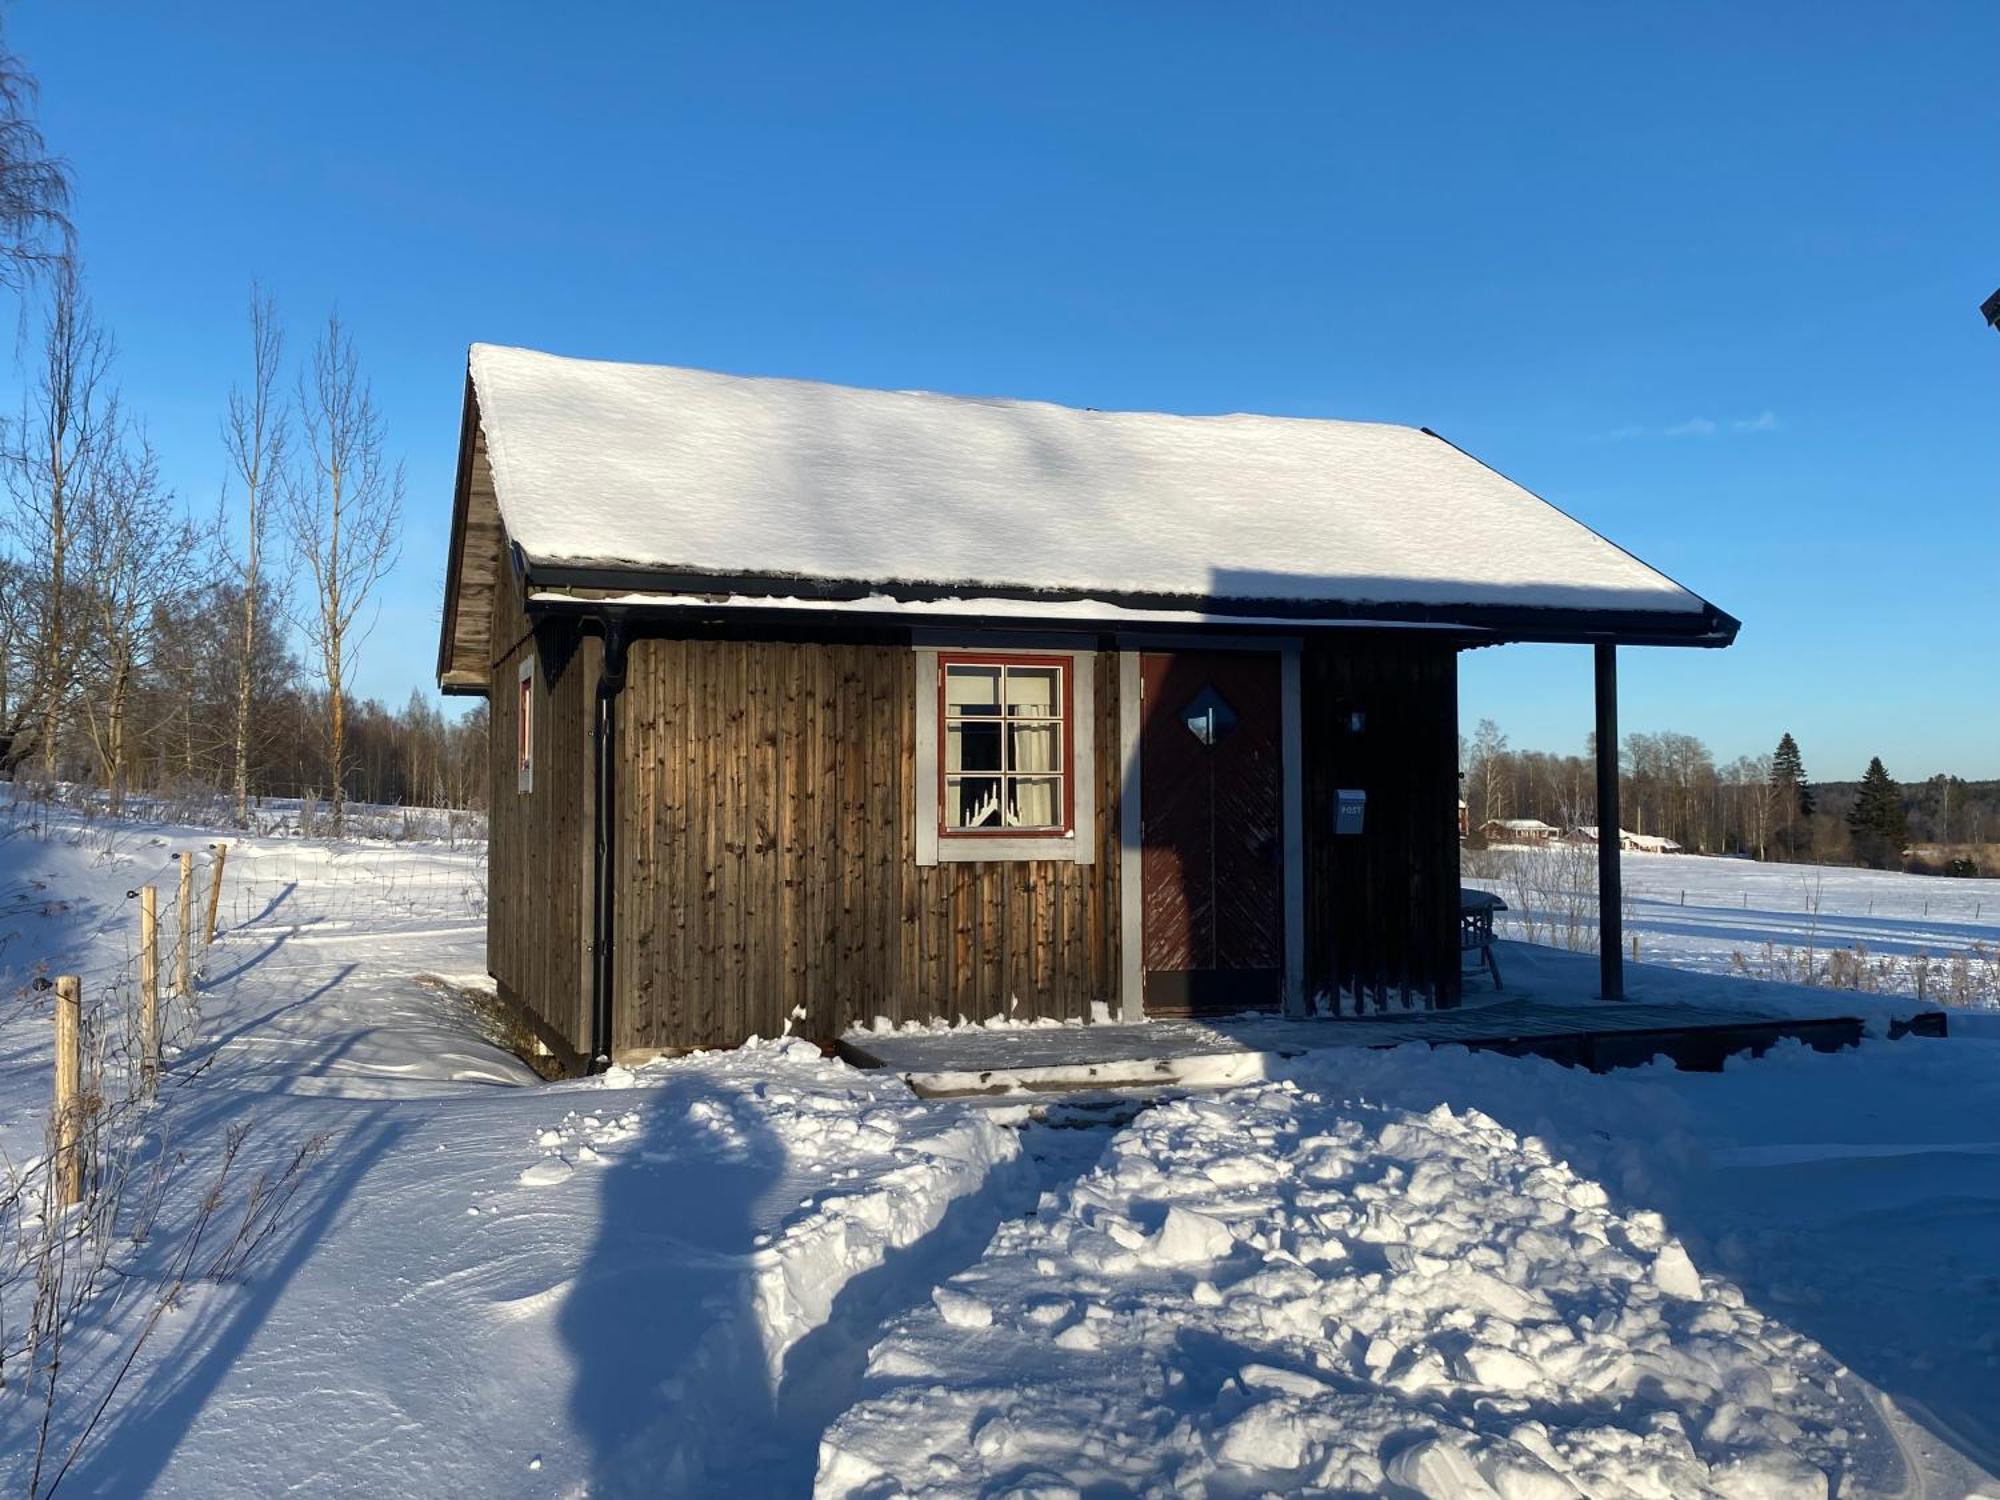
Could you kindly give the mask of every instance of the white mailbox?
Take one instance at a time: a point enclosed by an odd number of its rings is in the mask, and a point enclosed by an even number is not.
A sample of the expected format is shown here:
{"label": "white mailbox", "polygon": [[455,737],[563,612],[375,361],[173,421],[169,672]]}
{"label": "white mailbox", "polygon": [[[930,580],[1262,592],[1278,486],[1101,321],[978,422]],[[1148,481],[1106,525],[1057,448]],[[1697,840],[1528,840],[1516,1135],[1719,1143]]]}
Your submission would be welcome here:
{"label": "white mailbox", "polygon": [[1334,811],[1334,833],[1341,836],[1362,834],[1364,830],[1366,798],[1365,790],[1355,789],[1341,789],[1336,792]]}

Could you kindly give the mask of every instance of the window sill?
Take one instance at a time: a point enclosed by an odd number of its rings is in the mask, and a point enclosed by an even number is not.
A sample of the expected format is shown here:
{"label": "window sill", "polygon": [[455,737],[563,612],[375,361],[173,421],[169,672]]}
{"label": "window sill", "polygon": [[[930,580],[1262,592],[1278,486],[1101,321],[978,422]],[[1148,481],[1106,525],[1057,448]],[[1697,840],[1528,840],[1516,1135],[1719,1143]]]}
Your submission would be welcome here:
{"label": "window sill", "polygon": [[954,837],[942,834],[936,839],[935,862],[940,864],[963,862],[1012,862],[1039,861],[1077,863],[1084,843],[1073,834],[1055,836],[1045,835]]}

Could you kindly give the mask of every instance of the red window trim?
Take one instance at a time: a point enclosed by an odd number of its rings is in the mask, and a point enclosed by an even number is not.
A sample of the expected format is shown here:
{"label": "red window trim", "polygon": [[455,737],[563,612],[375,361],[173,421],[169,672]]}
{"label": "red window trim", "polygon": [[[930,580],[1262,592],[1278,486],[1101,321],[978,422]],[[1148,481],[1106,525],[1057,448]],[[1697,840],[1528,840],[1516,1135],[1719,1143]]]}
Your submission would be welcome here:
{"label": "red window trim", "polygon": [[[1078,773],[1073,752],[1075,657],[1065,654],[940,652],[937,659],[935,734],[938,834],[941,840],[971,840],[1001,838],[1068,841],[1074,838],[1075,777]],[[946,749],[949,715],[946,700],[947,669],[954,666],[1056,667],[1061,685],[1060,752],[1062,803],[1060,826],[1048,828],[952,828],[946,821],[949,786]]]}

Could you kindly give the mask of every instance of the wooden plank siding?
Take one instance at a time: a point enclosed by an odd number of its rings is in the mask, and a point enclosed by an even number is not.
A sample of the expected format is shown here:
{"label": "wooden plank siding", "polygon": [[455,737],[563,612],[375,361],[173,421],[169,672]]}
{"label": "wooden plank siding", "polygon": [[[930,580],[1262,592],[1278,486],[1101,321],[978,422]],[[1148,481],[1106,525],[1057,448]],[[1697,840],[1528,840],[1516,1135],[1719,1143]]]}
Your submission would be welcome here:
{"label": "wooden plank siding", "polygon": [[[1093,861],[916,864],[916,654],[907,644],[641,637],[631,643],[626,688],[618,698],[613,1054],[724,1045],[786,1029],[823,1040],[873,1020],[1088,1018],[1095,1002],[1119,1007],[1119,658],[1101,650],[1092,660],[1096,794]],[[1301,653],[1307,996],[1357,995],[1368,1009],[1457,1002],[1456,663],[1450,644],[1371,632],[1308,640]],[[573,623],[546,621],[530,632],[513,579],[504,572],[498,586],[492,685],[488,964],[502,992],[573,1065],[589,1050],[595,691],[603,646]],[[536,657],[534,790],[517,791],[514,760],[518,663]],[[1367,832],[1355,839],[1331,834],[1331,801],[1343,786],[1368,791]],[[1344,727],[1355,708],[1368,716],[1360,735]]]}
{"label": "wooden plank siding", "polygon": [[444,608],[448,636],[440,664],[441,686],[478,689],[491,665],[494,650],[515,638],[507,633],[516,622],[518,598],[508,599],[509,574],[504,533],[486,444],[468,401],[463,439],[465,503],[457,516],[454,539],[455,565],[449,570]]}
{"label": "wooden plank siding", "polygon": [[[593,788],[590,734],[601,644],[584,640],[574,628],[547,622],[531,632],[510,570],[501,575],[497,591],[489,740],[488,966],[503,998],[521,1010],[546,1043],[574,1066],[589,1046],[589,910]],[[533,702],[533,790],[518,790],[515,750],[518,742],[518,665],[532,655],[536,662]]]}
{"label": "wooden plank siding", "polygon": [[1117,999],[1117,674],[1112,653],[1094,657],[1098,801],[1095,862],[1044,861],[917,866],[914,821],[916,654],[904,645],[643,638],[632,641],[627,685],[620,702],[613,1052],[723,1045],[785,1029],[824,1039],[875,1019],[1088,1017],[1092,1003]]}
{"label": "wooden plank siding", "polygon": [[[1409,635],[1370,633],[1307,639],[1301,657],[1306,895],[1306,996],[1347,995],[1373,1011],[1409,1002],[1454,1006],[1461,996],[1457,934],[1457,695],[1455,646]],[[1367,792],[1365,831],[1356,837],[1332,833],[1334,794],[1345,787]],[[1347,717],[1356,709],[1366,716],[1361,732],[1350,731]]]}

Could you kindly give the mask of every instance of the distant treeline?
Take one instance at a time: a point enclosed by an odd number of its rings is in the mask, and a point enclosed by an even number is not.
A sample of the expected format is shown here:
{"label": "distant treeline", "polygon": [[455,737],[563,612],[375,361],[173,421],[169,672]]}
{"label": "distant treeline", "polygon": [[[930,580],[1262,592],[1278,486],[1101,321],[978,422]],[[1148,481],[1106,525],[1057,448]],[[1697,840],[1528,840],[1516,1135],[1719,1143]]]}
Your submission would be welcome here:
{"label": "distant treeline", "polygon": [[[266,796],[326,799],[332,777],[323,727],[328,711],[327,693],[274,631],[257,635],[241,761],[236,737],[241,615],[240,584],[213,582],[162,608],[149,626],[155,644],[132,668],[121,696],[117,780],[107,755],[104,698],[87,671],[66,703],[52,772],[44,772],[37,739],[15,737],[10,721],[21,712],[14,685],[21,680],[23,650],[7,613],[12,577],[9,563],[0,558],[0,779],[33,780],[47,774],[59,781],[162,796],[230,792],[240,763],[250,800]],[[484,809],[487,789],[487,704],[479,701],[470,713],[448,719],[432,696],[415,690],[399,709],[372,699],[347,699],[340,781],[348,797],[364,803]]]}
{"label": "distant treeline", "polygon": [[[2000,875],[2000,781],[1969,781],[1945,774],[1906,784],[1896,782],[1878,758],[1855,780],[1819,781],[1809,778],[1800,748],[1787,732],[1771,753],[1718,764],[1704,743],[1692,735],[1663,732],[1626,735],[1620,747],[1621,824],[1629,831],[1671,838],[1691,852],[1917,869],[1937,873]],[[1460,746],[1462,789],[1472,830],[1495,818],[1535,818],[1562,827],[1597,824],[1593,741],[1578,755],[1513,749],[1497,724],[1488,718]]]}
{"label": "distant treeline", "polygon": [[[114,810],[128,793],[222,792],[243,824],[260,795],[298,795],[323,801],[337,836],[345,800],[466,807],[484,799],[486,718],[480,713],[451,724],[422,692],[399,711],[356,696],[361,649],[377,619],[380,584],[399,558],[404,479],[350,333],[336,315],[292,355],[272,297],[253,286],[239,376],[217,409],[216,488],[197,480],[192,496],[168,486],[142,417],[118,390],[116,342],[88,297],[72,219],[69,166],[44,140],[31,111],[34,83],[0,40],[0,304],[20,326],[10,367],[19,407],[0,419],[0,779],[100,788]],[[378,649],[401,654],[411,643],[389,639]]]}

